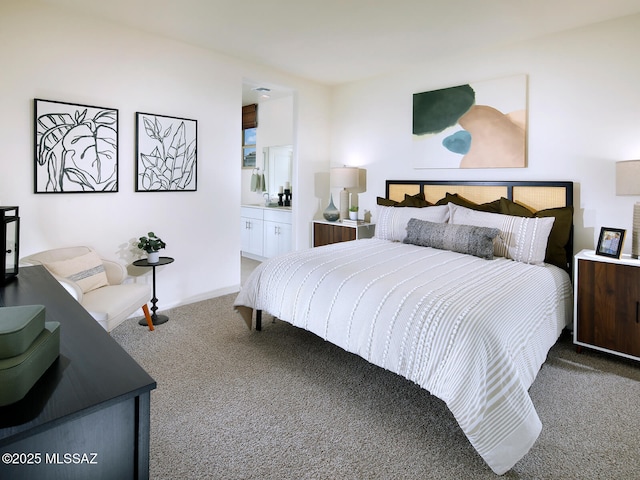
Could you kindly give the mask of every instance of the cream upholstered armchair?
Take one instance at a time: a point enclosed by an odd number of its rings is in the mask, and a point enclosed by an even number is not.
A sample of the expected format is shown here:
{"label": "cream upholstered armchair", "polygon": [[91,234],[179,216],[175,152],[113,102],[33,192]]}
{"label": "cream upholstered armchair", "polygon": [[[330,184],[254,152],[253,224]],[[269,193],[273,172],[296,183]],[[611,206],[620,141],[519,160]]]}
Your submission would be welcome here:
{"label": "cream upholstered armchair", "polygon": [[92,316],[104,329],[110,332],[138,309],[142,308],[150,328],[153,329],[148,313],[147,303],[151,297],[151,288],[147,284],[123,283],[128,274],[125,266],[117,262],[103,259],[90,247],[78,246],[44,251],[22,258],[21,265],[43,265],[62,285]]}

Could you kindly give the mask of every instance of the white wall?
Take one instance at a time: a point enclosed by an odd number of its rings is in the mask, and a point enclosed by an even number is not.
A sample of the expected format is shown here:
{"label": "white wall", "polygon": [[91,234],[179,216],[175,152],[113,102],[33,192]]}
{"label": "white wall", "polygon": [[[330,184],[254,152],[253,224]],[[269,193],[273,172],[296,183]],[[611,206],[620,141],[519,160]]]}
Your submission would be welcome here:
{"label": "white wall", "polygon": [[[435,64],[417,64],[413,70],[341,86],[335,90],[332,100],[333,110],[331,163],[357,165],[367,169],[367,192],[360,195],[360,207],[375,212],[376,195],[383,196],[385,179],[571,180],[575,182],[575,249],[593,248],[602,226],[631,229],[633,202],[639,197],[615,197],[615,161],[640,158],[640,64],[637,60],[637,50],[640,43],[640,16],[632,16],[501,49],[467,56],[443,58]],[[412,169],[412,147],[411,123],[413,93],[507,76],[521,73],[528,74],[529,129],[528,134],[528,169]],[[630,236],[624,251],[630,252]]]}
{"label": "white wall", "polygon": [[[169,244],[162,254],[176,258],[175,263],[158,270],[158,293],[160,309],[236,290],[240,280],[240,238],[238,224],[241,203],[240,134],[242,78],[249,77],[291,87],[295,92],[295,117],[299,162],[304,165],[295,172],[303,182],[328,165],[328,94],[327,88],[192,46],[52,8],[31,0],[8,0],[0,5],[0,63],[3,67],[0,88],[0,144],[4,147],[0,160],[0,204],[20,206],[21,226],[21,257],[44,249],[81,244],[93,246],[101,255],[128,263],[133,259],[128,242],[152,229]],[[119,192],[99,194],[33,194],[33,101],[34,97],[119,109]],[[134,193],[134,118],[137,111],[198,120],[198,192]],[[313,215],[301,207],[301,232],[295,232],[301,244],[309,245],[308,222]],[[311,193],[300,202],[315,203]],[[148,273],[136,281],[150,281]]]}

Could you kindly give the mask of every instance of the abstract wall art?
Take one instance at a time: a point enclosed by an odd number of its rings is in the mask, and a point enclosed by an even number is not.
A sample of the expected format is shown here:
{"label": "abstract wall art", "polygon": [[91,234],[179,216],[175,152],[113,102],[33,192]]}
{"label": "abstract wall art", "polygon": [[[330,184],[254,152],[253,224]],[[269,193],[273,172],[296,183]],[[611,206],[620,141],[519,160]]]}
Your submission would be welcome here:
{"label": "abstract wall art", "polygon": [[136,192],[171,191],[197,191],[197,121],[183,118],[173,117],[136,112]]}
{"label": "abstract wall art", "polygon": [[34,133],[35,141],[34,154],[35,158],[34,193],[83,193],[118,192],[118,113],[117,109],[38,99],[34,99]]}
{"label": "abstract wall art", "polygon": [[527,116],[527,75],[517,75],[500,79],[474,83],[414,94],[413,98],[412,155],[414,168],[522,168],[527,166],[526,156]]}

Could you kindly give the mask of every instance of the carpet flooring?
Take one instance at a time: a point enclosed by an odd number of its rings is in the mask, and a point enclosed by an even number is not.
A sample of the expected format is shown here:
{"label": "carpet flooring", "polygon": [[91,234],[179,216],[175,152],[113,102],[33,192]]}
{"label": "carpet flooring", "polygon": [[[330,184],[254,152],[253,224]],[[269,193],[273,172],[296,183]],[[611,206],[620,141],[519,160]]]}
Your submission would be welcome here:
{"label": "carpet flooring", "polygon": [[[166,310],[170,320],[151,333],[131,318],[112,332],[112,336],[156,379],[158,386],[151,394],[150,478],[155,479],[499,479],[475,452],[442,401],[412,383],[340,349],[314,335],[265,315],[263,332],[250,331],[232,307],[234,294]],[[640,364],[589,350],[577,355],[569,337],[563,337],[552,349],[529,393],[543,424],[542,433],[529,453],[501,478],[514,479],[640,479]]]}

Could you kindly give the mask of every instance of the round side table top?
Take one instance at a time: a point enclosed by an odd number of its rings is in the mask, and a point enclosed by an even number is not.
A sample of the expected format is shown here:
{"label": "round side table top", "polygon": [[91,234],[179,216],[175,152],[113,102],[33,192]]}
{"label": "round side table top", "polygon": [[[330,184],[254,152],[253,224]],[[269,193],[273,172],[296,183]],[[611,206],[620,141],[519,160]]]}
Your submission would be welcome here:
{"label": "round side table top", "polygon": [[148,262],[148,259],[141,259],[137,260],[132,263],[134,266],[143,267],[153,267],[170,264],[170,263],[174,262],[174,259],[170,257],[160,257],[158,262],[154,263],[152,263]]}

